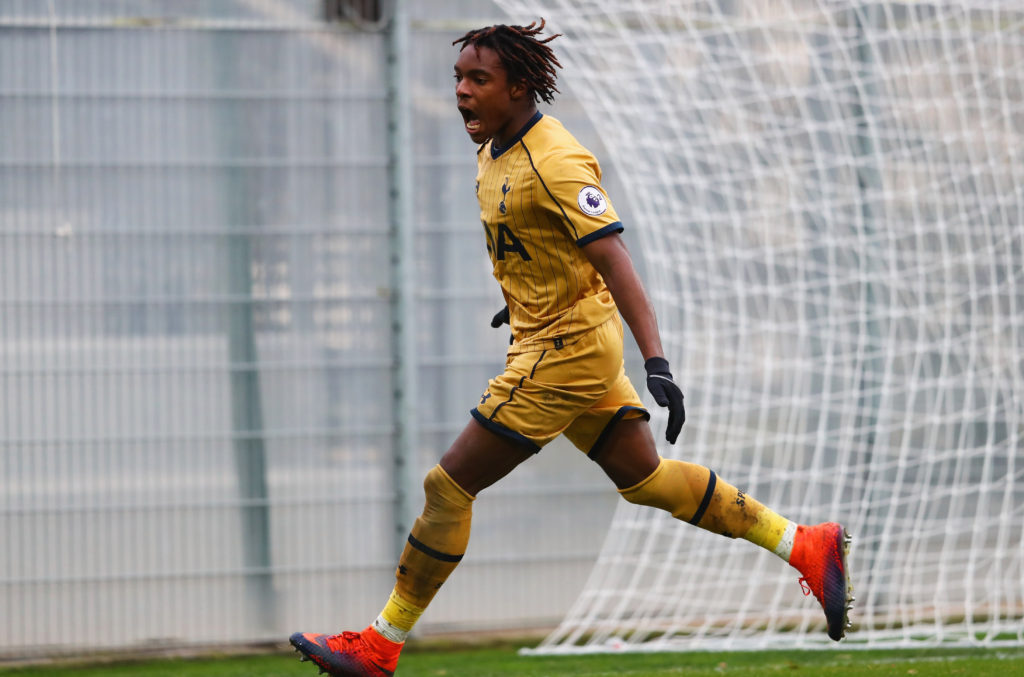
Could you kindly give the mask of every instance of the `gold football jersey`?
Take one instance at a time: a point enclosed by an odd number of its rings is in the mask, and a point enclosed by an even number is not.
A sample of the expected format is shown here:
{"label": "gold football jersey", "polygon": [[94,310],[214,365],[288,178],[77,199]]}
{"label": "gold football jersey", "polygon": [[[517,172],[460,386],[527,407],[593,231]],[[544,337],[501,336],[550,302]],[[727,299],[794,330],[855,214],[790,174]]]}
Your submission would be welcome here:
{"label": "gold football jersey", "polygon": [[537,113],[506,148],[496,148],[491,139],[478,149],[477,193],[494,275],[501,286],[510,311],[510,323],[514,338],[511,354],[562,346],[608,320],[616,311],[611,294],[581,249],[585,243],[624,229],[600,184],[601,170],[595,158],[555,118]]}

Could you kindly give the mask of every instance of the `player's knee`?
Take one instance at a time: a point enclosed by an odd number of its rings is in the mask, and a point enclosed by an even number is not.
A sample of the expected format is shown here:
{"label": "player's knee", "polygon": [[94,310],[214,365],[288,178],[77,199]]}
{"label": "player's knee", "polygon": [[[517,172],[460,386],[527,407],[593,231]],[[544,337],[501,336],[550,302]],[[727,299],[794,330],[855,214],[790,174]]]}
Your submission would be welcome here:
{"label": "player's knee", "polygon": [[667,469],[667,459],[661,458],[658,465],[651,474],[638,483],[630,487],[619,490],[620,495],[629,502],[638,505],[642,505],[666,509],[663,477]]}
{"label": "player's knee", "polygon": [[690,521],[699,511],[715,475],[705,467],[672,459],[661,459],[657,468],[645,479],[638,484],[619,491],[624,499],[635,504],[653,507],[667,511],[679,520]]}
{"label": "player's knee", "polygon": [[432,509],[449,510],[468,510],[475,498],[459,486],[440,465],[435,465],[425,476],[423,485],[426,498],[426,512]]}

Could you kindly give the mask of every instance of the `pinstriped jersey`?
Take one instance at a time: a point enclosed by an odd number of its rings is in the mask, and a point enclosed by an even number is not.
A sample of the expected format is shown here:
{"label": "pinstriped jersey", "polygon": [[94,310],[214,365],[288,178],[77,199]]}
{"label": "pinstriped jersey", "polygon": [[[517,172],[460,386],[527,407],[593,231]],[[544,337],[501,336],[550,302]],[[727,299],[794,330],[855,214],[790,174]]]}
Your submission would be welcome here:
{"label": "pinstriped jersey", "polygon": [[608,320],[617,310],[604,281],[582,251],[583,244],[624,229],[600,184],[601,172],[597,160],[555,118],[537,113],[506,148],[496,148],[491,139],[478,150],[477,195],[494,275],[501,287],[510,310],[510,323],[515,341],[509,352],[513,354],[560,345]]}

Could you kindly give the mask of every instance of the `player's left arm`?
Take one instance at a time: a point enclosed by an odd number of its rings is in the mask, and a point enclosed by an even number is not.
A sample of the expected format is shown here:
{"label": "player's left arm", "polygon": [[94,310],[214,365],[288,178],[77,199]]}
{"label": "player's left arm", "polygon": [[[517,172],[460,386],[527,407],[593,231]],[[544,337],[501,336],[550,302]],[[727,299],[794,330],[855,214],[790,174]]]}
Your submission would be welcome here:
{"label": "player's left arm", "polygon": [[596,270],[601,274],[619,310],[634,336],[645,360],[655,357],[664,357],[663,349],[653,306],[636,271],[629,253],[619,233],[612,233],[583,245],[582,250]]}
{"label": "player's left arm", "polygon": [[604,280],[623,318],[629,327],[645,360],[648,388],[659,405],[669,409],[669,418],[666,434],[667,441],[674,443],[685,420],[682,391],[673,380],[663,349],[654,308],[636,271],[624,242],[618,233],[612,233],[588,243],[582,247],[582,251]]}

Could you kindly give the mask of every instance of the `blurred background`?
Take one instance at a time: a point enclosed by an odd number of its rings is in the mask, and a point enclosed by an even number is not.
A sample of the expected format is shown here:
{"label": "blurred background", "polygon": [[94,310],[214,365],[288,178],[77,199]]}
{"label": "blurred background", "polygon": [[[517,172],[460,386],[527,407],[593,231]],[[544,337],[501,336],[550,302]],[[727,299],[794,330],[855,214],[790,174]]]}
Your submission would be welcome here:
{"label": "blurred background", "polygon": [[[509,332],[488,326],[503,302],[488,261],[474,193],[475,149],[455,108],[452,41],[470,29],[507,20],[491,2],[447,0],[408,3],[399,36],[387,30],[391,3],[312,0],[0,0],[0,535],[0,657],[126,648],[280,641],[293,631],[359,629],[377,615],[391,589],[397,548],[422,504],[421,479],[463,427],[488,378],[502,370]],[[600,548],[618,495],[594,465],[561,440],[477,501],[470,553],[417,632],[544,628],[554,625],[579,592]],[[602,159],[602,148],[569,90],[547,112],[559,117]],[[617,178],[607,170],[606,186],[615,199]],[[616,206],[629,227],[626,200]]]}
{"label": "blurred background", "polygon": [[[842,520],[855,533],[855,646],[1024,643],[1024,173],[1024,12],[1014,0],[764,0],[559,0],[171,0],[0,0],[0,660],[106,651],[281,643],[293,631],[334,632],[365,627],[386,602],[399,550],[422,503],[421,479],[464,426],[489,377],[502,370],[509,331],[488,326],[504,301],[491,274],[474,191],[475,151],[455,107],[452,42],[474,27],[546,17],[563,36],[554,46],[565,67],[553,113],[594,152],[659,315],[663,340],[692,412],[678,444],[661,452],[702,463],[796,521]],[[470,551],[415,633],[551,633],[541,651],[809,646],[823,638],[818,605],[800,597],[793,572],[771,555],[623,503],[595,465],[560,439],[476,501]],[[636,382],[641,358],[630,343],[625,366]]]}

